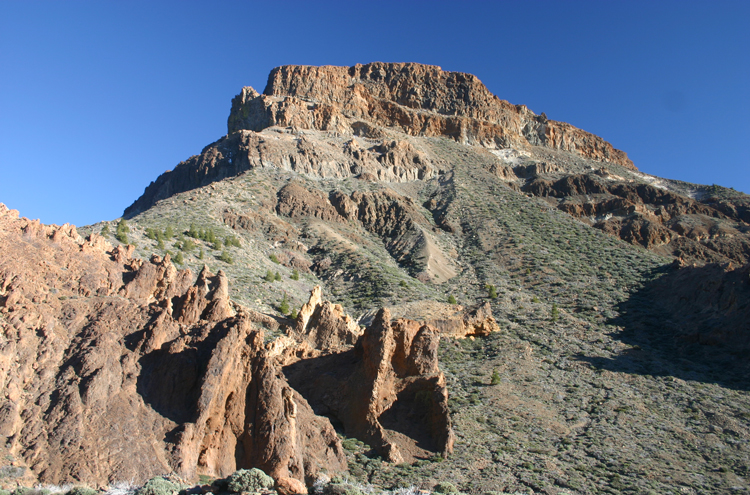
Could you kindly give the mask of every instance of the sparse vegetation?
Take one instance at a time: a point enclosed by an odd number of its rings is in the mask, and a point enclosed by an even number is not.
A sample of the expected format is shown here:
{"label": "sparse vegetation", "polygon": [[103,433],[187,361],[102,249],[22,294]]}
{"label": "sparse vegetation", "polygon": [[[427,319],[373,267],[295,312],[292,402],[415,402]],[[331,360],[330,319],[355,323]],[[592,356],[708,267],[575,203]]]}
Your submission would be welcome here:
{"label": "sparse vegetation", "polygon": [[127,234],[131,231],[125,219],[123,218],[117,224],[115,237],[120,243],[124,244],[128,244],[128,238]]}
{"label": "sparse vegetation", "polygon": [[286,293],[285,292],[282,300],[279,306],[279,311],[282,315],[286,315],[289,314],[289,303],[288,298]]}
{"label": "sparse vegetation", "polygon": [[234,260],[232,256],[225,250],[219,255],[218,259],[223,262],[229,264],[230,264],[234,263]]}
{"label": "sparse vegetation", "polygon": [[293,269],[292,273],[290,276],[291,279],[297,281],[298,281],[300,277],[297,269]]}
{"label": "sparse vegetation", "polygon": [[452,294],[448,296],[447,302],[450,304],[457,304],[457,300]]}

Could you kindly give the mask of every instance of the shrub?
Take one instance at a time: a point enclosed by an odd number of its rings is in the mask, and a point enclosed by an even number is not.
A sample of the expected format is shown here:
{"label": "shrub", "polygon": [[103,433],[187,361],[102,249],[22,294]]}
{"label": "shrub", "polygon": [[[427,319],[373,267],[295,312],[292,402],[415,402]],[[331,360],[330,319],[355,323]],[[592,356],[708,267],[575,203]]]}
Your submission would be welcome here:
{"label": "shrub", "polygon": [[285,293],[281,303],[280,304],[279,308],[279,312],[284,315],[287,315],[289,312],[289,306],[287,296],[287,294]]}
{"label": "shrub", "polygon": [[176,263],[181,265],[184,264],[184,259],[182,253],[183,252],[178,252],[174,259],[172,260]]}
{"label": "shrub", "polygon": [[297,269],[294,269],[290,277],[293,280],[299,280],[299,273]]}
{"label": "shrub", "polygon": [[[2,466],[0,469],[0,479],[4,479],[6,478],[13,479],[23,477],[25,473],[25,468],[17,466]],[[68,298],[64,296],[60,296],[59,299],[63,301],[63,297]]]}
{"label": "shrub", "polygon": [[253,468],[249,470],[240,469],[228,477],[226,481],[226,487],[228,491],[233,493],[252,492],[259,492],[272,489],[274,485],[274,480],[259,469]]}
{"label": "shrub", "polygon": [[281,281],[282,279],[282,278],[279,272],[277,271],[274,276],[274,280],[277,281]]}
{"label": "shrub", "polygon": [[128,240],[127,235],[130,231],[130,229],[125,219],[121,218],[117,225],[115,237],[120,243],[124,244],[128,244]]}
{"label": "shrub", "polygon": [[109,236],[111,232],[110,231],[109,224],[104,224],[104,225],[99,233],[103,236]]}
{"label": "shrub", "polygon": [[406,281],[402,280],[399,282],[399,286],[403,288],[409,287]]}
{"label": "shrub", "polygon": [[163,250],[165,249],[165,245],[162,238],[160,237],[158,240],[157,244],[157,248],[161,250]]}
{"label": "shrub", "polygon": [[453,295],[449,295],[448,300],[447,300],[449,304],[457,304],[457,301]]}
{"label": "shrub", "polygon": [[272,282],[275,280],[274,275],[271,271],[272,270],[267,270],[267,272],[264,278],[265,281],[268,282]]}
{"label": "shrub", "polygon": [[290,318],[296,320],[298,317],[298,312],[295,307],[295,309],[292,309],[292,311],[290,315]]}
{"label": "shrub", "polygon": [[188,252],[192,251],[196,246],[194,242],[189,239],[186,239],[181,242],[181,250]]}
{"label": "shrub", "polygon": [[217,250],[222,249],[222,243],[220,239],[216,239],[213,241],[212,248],[213,250]]}
{"label": "shrub", "polygon": [[238,238],[234,236],[227,236],[224,241],[224,245],[228,247],[240,247],[240,242]]}
{"label": "shrub", "polygon": [[486,288],[488,292],[488,297],[492,299],[497,299],[498,295],[495,286],[487,283]]}
{"label": "shrub", "polygon": [[348,438],[343,441],[342,442],[342,447],[347,450],[350,451],[356,451],[358,445],[356,439],[352,438]]}
{"label": "shrub", "polygon": [[198,259],[203,260],[204,258],[204,252],[203,248],[201,248],[198,257]]}
{"label": "shrub", "polygon": [[490,384],[493,385],[497,385],[501,382],[501,378],[497,370],[493,370],[493,372],[491,376]]}
{"label": "shrub", "polygon": [[436,485],[433,489],[435,493],[451,494],[458,493],[457,487],[453,484],[449,482],[441,482]]}
{"label": "shrub", "polygon": [[273,262],[277,264],[280,264],[280,262],[278,258],[275,254],[271,254],[270,256],[269,254],[269,259]]}
{"label": "shrub", "polygon": [[11,493],[11,495],[25,495],[33,490],[30,488],[25,487],[21,486],[16,487]]}
{"label": "shrub", "polygon": [[174,236],[174,232],[172,227],[173,226],[169,225],[165,228],[164,235],[166,239],[170,239]]}
{"label": "shrub", "polygon": [[135,495],[176,495],[182,488],[181,486],[168,480],[168,479],[161,477],[154,477],[148,481],[139,489],[135,493]]}
{"label": "shrub", "polygon": [[323,495],[363,495],[363,492],[357,487],[347,483],[331,483],[326,486],[323,490]]}
{"label": "shrub", "polygon": [[67,495],[97,495],[98,491],[91,488],[83,487],[75,487],[64,494]]}
{"label": "shrub", "polygon": [[233,263],[233,258],[228,254],[226,250],[223,250],[221,254],[218,259],[226,263],[231,264]]}
{"label": "shrub", "polygon": [[557,306],[554,302],[551,309],[551,316],[552,322],[554,322],[558,321],[559,317],[559,311]]}

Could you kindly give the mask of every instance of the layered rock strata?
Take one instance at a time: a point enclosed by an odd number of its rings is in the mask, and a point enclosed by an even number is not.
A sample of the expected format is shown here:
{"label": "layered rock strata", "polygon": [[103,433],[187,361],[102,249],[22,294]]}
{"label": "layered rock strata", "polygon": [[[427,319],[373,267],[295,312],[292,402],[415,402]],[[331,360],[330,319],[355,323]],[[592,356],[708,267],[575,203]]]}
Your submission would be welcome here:
{"label": "layered rock strata", "polygon": [[[228,134],[152,182],[141,197],[125,210],[125,216],[132,216],[177,193],[203,186],[257,167],[275,167],[320,177],[356,177],[367,180],[398,182],[430,179],[449,169],[449,164],[413,143],[408,137],[446,137],[462,143],[492,149],[541,147],[568,152],[586,159],[615,164],[635,170],[627,155],[600,138],[567,124],[536,115],[523,105],[513,105],[494,96],[474,75],[444,71],[438,67],[411,63],[405,64],[372,63],[350,67],[283,66],[272,70],[263,95],[247,86],[233,100],[228,122]],[[305,132],[321,132],[325,139],[310,139]]]}

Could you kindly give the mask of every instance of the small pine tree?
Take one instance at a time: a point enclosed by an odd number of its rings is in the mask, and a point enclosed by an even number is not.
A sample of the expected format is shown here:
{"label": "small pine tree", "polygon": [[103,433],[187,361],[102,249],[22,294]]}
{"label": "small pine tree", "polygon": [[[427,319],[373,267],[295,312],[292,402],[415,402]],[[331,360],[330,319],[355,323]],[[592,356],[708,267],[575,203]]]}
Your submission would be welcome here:
{"label": "small pine tree", "polygon": [[282,278],[279,272],[277,271],[274,276],[274,280],[277,281],[281,281],[282,279]]}
{"label": "small pine tree", "polygon": [[403,288],[409,287],[406,281],[402,280],[399,282],[399,286]]}
{"label": "small pine tree", "polygon": [[164,235],[166,239],[171,239],[174,235],[173,229],[171,225],[168,225],[165,230]]}
{"label": "small pine tree", "polygon": [[555,302],[552,305],[551,312],[551,316],[552,322],[557,322],[559,318],[559,311],[557,306]]}
{"label": "small pine tree", "polygon": [[182,253],[183,252],[178,252],[173,261],[176,263],[181,265],[184,264],[184,259]]}
{"label": "small pine tree", "polygon": [[279,312],[284,315],[287,315],[289,312],[289,305],[286,292],[285,294],[284,292],[284,296],[281,303],[280,304],[279,308]]}
{"label": "small pine tree", "polygon": [[448,303],[451,304],[457,304],[457,301],[453,295],[451,293],[448,298]]}
{"label": "small pine tree", "polygon": [[273,262],[277,264],[280,264],[280,262],[278,258],[275,254],[271,254],[269,257],[269,259]]}
{"label": "small pine tree", "polygon": [[109,224],[104,224],[104,225],[101,230],[100,234],[105,237],[110,235],[111,232],[110,231]]}
{"label": "small pine tree", "polygon": [[220,239],[214,238],[212,249],[217,250],[222,249],[222,243]]}
{"label": "small pine tree", "polygon": [[292,309],[292,311],[290,315],[290,318],[296,320],[298,317],[298,312],[296,308],[294,309]]}
{"label": "small pine tree", "polygon": [[272,270],[268,270],[264,278],[265,281],[268,282],[273,282],[275,278],[274,279],[274,274],[270,271]]}
{"label": "small pine tree", "polygon": [[497,288],[493,285],[488,284],[487,283],[486,288],[488,292],[488,297],[491,299],[497,299],[498,295],[496,289]]}
{"label": "small pine tree", "polygon": [[497,370],[493,370],[493,372],[491,376],[490,384],[493,385],[497,385],[501,382],[501,378]]}
{"label": "small pine tree", "polygon": [[159,238],[157,244],[157,248],[161,250],[163,250],[165,249],[165,245],[163,239],[161,238]]}
{"label": "small pine tree", "polygon": [[299,280],[299,273],[297,269],[294,269],[290,277],[291,279],[296,281]]}
{"label": "small pine tree", "polygon": [[203,248],[201,248],[198,257],[198,259],[203,260],[204,258],[204,252]]}
{"label": "small pine tree", "polygon": [[196,229],[195,225],[192,223],[191,222],[190,227],[187,233],[188,236],[194,238],[198,238],[198,232]]}
{"label": "small pine tree", "polygon": [[229,264],[233,264],[233,259],[230,254],[226,252],[228,251],[222,251],[221,255],[219,256],[219,260]]}

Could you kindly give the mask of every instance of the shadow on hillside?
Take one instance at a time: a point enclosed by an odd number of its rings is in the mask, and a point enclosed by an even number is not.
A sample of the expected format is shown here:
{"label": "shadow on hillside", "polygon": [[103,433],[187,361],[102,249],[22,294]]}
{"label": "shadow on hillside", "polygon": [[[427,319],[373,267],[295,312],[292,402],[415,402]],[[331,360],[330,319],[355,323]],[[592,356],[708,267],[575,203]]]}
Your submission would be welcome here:
{"label": "shadow on hillside", "polygon": [[[730,299],[739,305],[742,314],[750,308],[750,282],[737,289],[735,282],[720,284],[713,281],[705,286],[695,283],[711,269],[716,273],[716,265],[686,269],[692,272],[682,271],[668,265],[656,269],[650,276],[651,281],[617,306],[618,316],[607,322],[623,329],[611,336],[634,348],[611,358],[579,355],[578,359],[589,363],[595,368],[624,373],[658,376],[672,376],[683,380],[717,384],[734,390],[750,390],[750,363],[747,358],[750,336],[750,323],[734,311],[727,311],[719,305],[706,304],[701,290],[716,289],[725,300],[728,284],[731,289]],[[686,279],[686,274],[693,279]]]}

